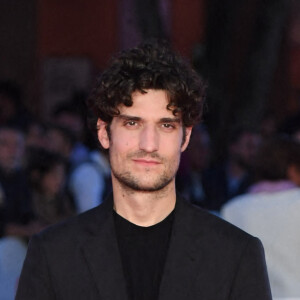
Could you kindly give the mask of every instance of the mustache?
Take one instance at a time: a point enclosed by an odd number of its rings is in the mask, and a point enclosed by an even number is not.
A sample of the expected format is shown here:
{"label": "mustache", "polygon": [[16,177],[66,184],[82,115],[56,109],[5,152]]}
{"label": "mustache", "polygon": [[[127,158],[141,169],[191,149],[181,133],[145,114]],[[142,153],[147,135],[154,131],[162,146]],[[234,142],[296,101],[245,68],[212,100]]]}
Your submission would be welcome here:
{"label": "mustache", "polygon": [[147,152],[143,150],[139,150],[139,151],[134,152],[127,155],[127,156],[129,159],[138,158],[152,158],[158,160],[159,162],[163,162],[164,160],[159,154],[155,152],[151,153]]}

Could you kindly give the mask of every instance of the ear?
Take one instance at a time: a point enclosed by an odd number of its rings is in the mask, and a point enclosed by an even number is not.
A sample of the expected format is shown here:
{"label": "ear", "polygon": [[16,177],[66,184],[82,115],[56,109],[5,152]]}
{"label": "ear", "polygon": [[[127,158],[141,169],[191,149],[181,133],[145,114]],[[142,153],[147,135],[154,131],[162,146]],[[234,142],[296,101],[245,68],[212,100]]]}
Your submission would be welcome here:
{"label": "ear", "polygon": [[100,143],[104,149],[108,149],[110,145],[110,142],[109,137],[107,131],[107,123],[103,121],[100,119],[98,119],[97,124],[97,131],[98,139]]}
{"label": "ear", "polygon": [[181,147],[181,152],[185,151],[189,143],[192,131],[192,126],[190,127],[186,127],[184,128],[185,132],[185,140]]}

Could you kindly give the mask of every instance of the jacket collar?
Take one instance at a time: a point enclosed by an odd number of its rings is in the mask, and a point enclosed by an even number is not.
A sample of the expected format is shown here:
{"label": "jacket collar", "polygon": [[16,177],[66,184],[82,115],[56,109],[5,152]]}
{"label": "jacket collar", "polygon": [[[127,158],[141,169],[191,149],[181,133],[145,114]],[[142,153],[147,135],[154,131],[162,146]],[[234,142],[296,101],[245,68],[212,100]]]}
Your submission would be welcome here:
{"label": "jacket collar", "polygon": [[90,221],[86,227],[85,230],[87,237],[82,243],[82,248],[83,254],[87,263],[100,296],[103,299],[128,300],[127,291],[125,280],[123,273],[122,265],[117,242],[112,211],[113,209],[113,204],[112,197],[109,197],[103,204],[98,207],[95,213],[96,217],[96,222]]}
{"label": "jacket collar", "polygon": [[194,231],[189,230],[193,227],[193,213],[191,214],[193,210],[187,202],[178,195],[177,196],[175,216],[173,225],[169,248],[167,258],[165,263],[164,272],[161,283],[159,296],[159,300],[166,300],[171,299],[173,300],[190,299],[188,295],[189,291],[191,291],[191,286],[195,281],[195,277],[198,272],[201,254],[197,249],[197,237]]}
{"label": "jacket collar", "polygon": [[[85,229],[87,237],[82,243],[83,254],[87,263],[100,296],[104,299],[124,300],[128,300],[126,284],[122,267],[121,258],[118,247],[112,211],[113,207],[113,201],[111,196],[107,201],[98,207],[96,212],[97,218],[95,222],[90,221]],[[168,253],[165,265],[160,288],[159,300],[178,299],[188,299],[187,293],[190,289],[191,285],[195,280],[194,276],[199,273],[201,254],[198,250],[197,236],[195,232],[190,230],[193,222],[193,210],[190,205],[177,195],[175,216],[170,241]]]}

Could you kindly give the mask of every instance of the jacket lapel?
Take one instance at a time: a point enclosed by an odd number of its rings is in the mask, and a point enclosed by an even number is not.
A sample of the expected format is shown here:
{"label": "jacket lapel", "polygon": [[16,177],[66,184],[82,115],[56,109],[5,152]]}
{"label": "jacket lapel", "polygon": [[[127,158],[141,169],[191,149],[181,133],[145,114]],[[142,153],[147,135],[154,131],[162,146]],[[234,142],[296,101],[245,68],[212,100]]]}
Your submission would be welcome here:
{"label": "jacket lapel", "polygon": [[[205,276],[207,269],[205,258],[205,253],[201,253],[202,249],[201,244],[205,243],[206,239],[206,235],[202,228],[195,228],[196,224],[201,226],[198,219],[195,224],[193,214],[193,209],[184,200],[177,197],[176,209],[168,253],[160,288],[159,300],[171,300],[193,299],[192,290],[197,278]],[[88,236],[81,242],[81,247],[85,260],[92,275],[92,279],[96,286],[99,293],[99,299],[128,300],[126,284],[123,272],[121,259],[118,247],[112,211],[112,199],[111,199],[99,207],[99,212],[95,221],[88,224],[85,229],[85,236]]]}
{"label": "jacket lapel", "polygon": [[101,299],[128,300],[125,279],[123,273],[122,265],[117,242],[112,211],[112,199],[110,199],[100,207],[98,220],[94,223],[90,222],[88,227],[86,228],[86,232],[88,232],[88,237],[83,241],[81,245],[84,257],[92,275],[92,279],[96,286]]}
{"label": "jacket lapel", "polygon": [[184,200],[177,196],[176,210],[167,258],[165,265],[164,272],[160,288],[160,293],[159,300],[166,300],[173,299],[171,300],[193,299],[192,295],[189,294],[193,291],[192,285],[196,283],[196,278],[202,270],[201,269],[201,262],[202,260],[201,247],[196,246],[199,244],[199,230],[191,230],[193,221],[193,214],[191,214],[191,208]]}

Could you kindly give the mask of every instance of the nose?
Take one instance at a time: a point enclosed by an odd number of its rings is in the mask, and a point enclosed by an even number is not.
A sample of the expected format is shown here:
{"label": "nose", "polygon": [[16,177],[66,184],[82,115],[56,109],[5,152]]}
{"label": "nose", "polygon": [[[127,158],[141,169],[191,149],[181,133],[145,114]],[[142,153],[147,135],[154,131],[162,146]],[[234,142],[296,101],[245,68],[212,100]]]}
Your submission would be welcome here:
{"label": "nose", "polygon": [[140,149],[150,153],[153,152],[157,151],[159,147],[159,134],[154,126],[145,126],[141,132],[140,134],[140,138],[139,145]]}

